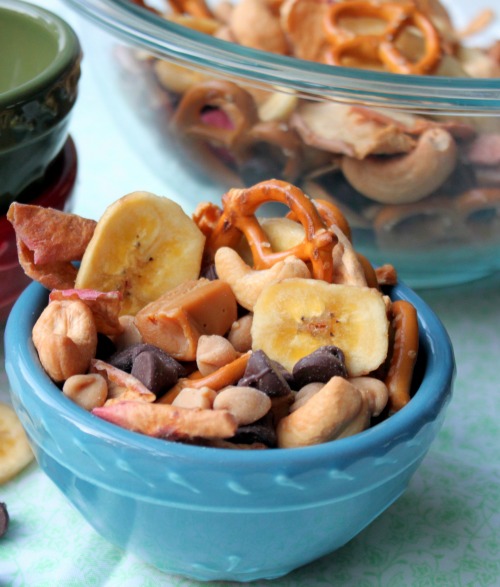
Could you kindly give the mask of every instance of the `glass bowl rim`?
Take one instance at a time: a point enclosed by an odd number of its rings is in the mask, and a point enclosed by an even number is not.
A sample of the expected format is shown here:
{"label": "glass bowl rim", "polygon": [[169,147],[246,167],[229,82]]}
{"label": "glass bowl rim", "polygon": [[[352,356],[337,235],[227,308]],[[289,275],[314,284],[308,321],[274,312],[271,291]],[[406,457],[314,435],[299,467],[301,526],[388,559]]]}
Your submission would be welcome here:
{"label": "glass bowl rim", "polygon": [[285,92],[294,92],[301,96],[316,100],[338,100],[414,112],[461,115],[467,113],[482,115],[500,115],[500,78],[459,78],[432,76],[403,75],[327,65],[269,53],[229,43],[169,21],[126,0],[64,0],[75,11],[90,21],[128,43],[151,52],[157,56],[195,69],[217,71],[218,75],[237,77],[253,85],[264,87],[271,85]]}

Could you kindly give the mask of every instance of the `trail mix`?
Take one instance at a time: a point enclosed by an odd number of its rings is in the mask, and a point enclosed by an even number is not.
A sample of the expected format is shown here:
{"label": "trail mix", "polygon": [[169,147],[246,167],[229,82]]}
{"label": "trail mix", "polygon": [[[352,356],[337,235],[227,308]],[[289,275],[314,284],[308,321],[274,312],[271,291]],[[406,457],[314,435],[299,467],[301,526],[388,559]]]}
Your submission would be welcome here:
{"label": "trail mix", "polygon": [[[308,100],[291,90],[269,90],[217,77],[139,51],[122,48],[116,55],[122,74],[124,96],[158,135],[157,145],[185,154],[178,159],[190,173],[195,168],[218,185],[245,187],[272,176],[293,183],[315,198],[332,200],[341,209],[360,238],[382,250],[394,248],[409,251],[417,247],[454,247],[475,241],[486,244],[498,241],[500,221],[500,117],[420,113],[363,104],[360,96],[353,105],[343,100]],[[222,0],[212,8],[202,0],[166,0],[162,11],[141,0],[135,2],[168,20],[225,41],[297,59],[402,74],[464,78],[500,78],[500,41],[488,47],[471,46],[473,35],[487,28],[494,18],[493,11],[482,12],[465,30],[457,30],[447,9],[437,0],[352,0],[340,1],[304,0],[241,0],[235,4]]]}
{"label": "trail mix", "polygon": [[[376,269],[352,247],[349,226],[341,212],[331,202],[311,199],[296,186],[279,180],[268,180],[245,189],[232,189],[223,195],[221,204],[201,203],[190,217],[172,200],[146,192],[132,192],[109,206],[98,222],[72,214],[20,203],[12,203],[7,216],[16,230],[20,263],[28,275],[50,290],[49,302],[33,326],[32,338],[42,366],[64,395],[97,417],[142,434],[170,440],[226,448],[286,448],[317,444],[357,433],[403,408],[411,400],[413,372],[418,352],[418,326],[415,308],[407,301],[391,301],[383,289],[396,283],[398,277],[390,264]],[[286,217],[262,218],[256,215],[260,206],[277,201],[290,209]]]}

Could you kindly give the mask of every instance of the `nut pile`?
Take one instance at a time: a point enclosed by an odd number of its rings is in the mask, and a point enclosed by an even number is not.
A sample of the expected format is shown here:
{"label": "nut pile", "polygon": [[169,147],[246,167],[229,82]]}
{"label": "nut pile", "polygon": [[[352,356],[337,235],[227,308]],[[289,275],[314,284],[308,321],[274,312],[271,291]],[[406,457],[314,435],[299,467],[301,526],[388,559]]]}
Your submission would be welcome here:
{"label": "nut pile", "polygon": [[[68,398],[98,417],[142,434],[177,441],[226,448],[288,448],[316,444],[355,434],[404,407],[411,399],[413,373],[418,351],[418,326],[415,308],[406,301],[391,301],[382,289],[398,279],[391,265],[376,269],[352,248],[348,223],[337,208],[328,202],[311,199],[296,186],[277,180],[268,180],[247,189],[232,189],[223,195],[221,206],[211,203],[200,204],[191,218],[173,201],[147,192],[133,192],[110,205],[98,222],[49,209],[17,203],[11,205],[8,216],[16,231],[20,261],[27,274],[50,290],[49,302],[33,327],[33,342],[44,370]],[[261,205],[276,201],[289,207],[288,217],[261,219],[255,214]],[[63,248],[57,245],[61,234],[71,241]],[[81,261],[78,270],[71,263]]]}
{"label": "nut pile", "polygon": [[[417,114],[364,104],[329,101],[308,100],[291,91],[257,89],[241,82],[227,81],[134,50],[131,54],[120,54],[126,94],[135,111],[148,111],[160,144],[169,136],[166,148],[186,153],[184,159],[221,185],[248,186],[272,176],[295,184],[315,198],[330,199],[341,208],[354,230],[379,248],[411,250],[415,247],[451,247],[472,242],[498,243],[500,222],[500,118]],[[399,73],[467,78],[500,78],[500,42],[486,48],[471,47],[467,37],[488,24],[493,15],[486,11],[465,31],[457,30],[444,6],[437,0],[348,0],[327,3],[320,0],[241,0],[234,5],[223,0],[212,9],[202,0],[166,2],[161,17],[229,42],[298,59]]]}

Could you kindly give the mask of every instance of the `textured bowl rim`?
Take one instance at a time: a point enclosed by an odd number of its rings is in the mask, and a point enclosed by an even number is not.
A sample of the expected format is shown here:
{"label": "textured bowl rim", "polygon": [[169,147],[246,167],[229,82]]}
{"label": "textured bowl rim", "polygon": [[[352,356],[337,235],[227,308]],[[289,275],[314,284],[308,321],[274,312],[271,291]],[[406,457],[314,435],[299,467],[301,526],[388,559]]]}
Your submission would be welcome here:
{"label": "textured bowl rim", "polygon": [[126,0],[64,0],[78,13],[105,30],[135,46],[148,50],[161,57],[201,70],[215,70],[222,76],[234,76],[247,80],[257,86],[275,85],[283,91],[293,91],[302,96],[320,100],[331,99],[428,113],[451,113],[456,116],[466,112],[487,115],[500,115],[500,79],[467,79],[433,76],[400,75],[345,67],[335,67],[278,55],[244,47],[217,39],[166,20]]}
{"label": "textured bowl rim", "polygon": [[418,311],[421,342],[428,352],[423,382],[409,404],[386,420],[367,430],[350,437],[308,447],[259,451],[243,451],[195,446],[148,437],[119,427],[90,414],[66,398],[46,374],[40,364],[31,339],[32,327],[47,300],[48,292],[37,283],[32,283],[20,296],[9,316],[5,332],[6,371],[8,375],[11,370],[20,369],[24,382],[31,390],[35,390],[39,400],[58,411],[61,418],[71,422],[83,432],[102,441],[121,446],[128,446],[138,451],[181,460],[194,465],[198,462],[232,470],[251,467],[255,470],[296,466],[301,463],[309,467],[334,460],[348,462],[373,453],[378,447],[385,449],[413,436],[416,431],[435,419],[451,399],[452,387],[456,369],[452,345],[447,332],[439,319],[427,304],[413,291],[402,283],[394,287],[391,296],[409,301],[416,306]]}
{"label": "textured bowl rim", "polygon": [[0,12],[15,12],[34,21],[39,27],[47,29],[51,28],[58,43],[57,55],[53,61],[42,71],[32,79],[14,88],[0,94],[0,111],[30,101],[38,94],[55,84],[65,72],[73,69],[75,63],[81,58],[81,48],[79,40],[76,34],[69,24],[57,15],[46,9],[20,0],[3,0],[0,6]]}

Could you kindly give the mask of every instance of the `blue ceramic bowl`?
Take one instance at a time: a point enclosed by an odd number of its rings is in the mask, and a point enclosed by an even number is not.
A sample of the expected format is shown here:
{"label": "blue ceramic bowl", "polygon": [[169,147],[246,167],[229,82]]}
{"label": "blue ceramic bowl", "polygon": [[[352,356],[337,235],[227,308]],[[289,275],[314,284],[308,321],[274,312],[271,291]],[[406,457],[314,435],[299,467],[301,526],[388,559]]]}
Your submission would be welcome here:
{"label": "blue ceramic bowl", "polygon": [[47,302],[47,291],[33,283],[21,296],[10,315],[5,334],[6,364],[14,406],[24,425],[41,468],[102,537],[160,569],[200,580],[224,580],[247,581],[281,576],[344,545],[391,505],[404,491],[441,427],[451,395],[455,366],[450,340],[438,318],[417,295],[403,285],[394,288],[390,297],[410,300],[418,309],[421,347],[415,381],[417,389],[410,403],[394,416],[355,436],[312,447],[261,451],[242,451],[190,446],[152,438],[130,432],[92,416],[65,397],[43,371],[30,338],[33,324]]}

